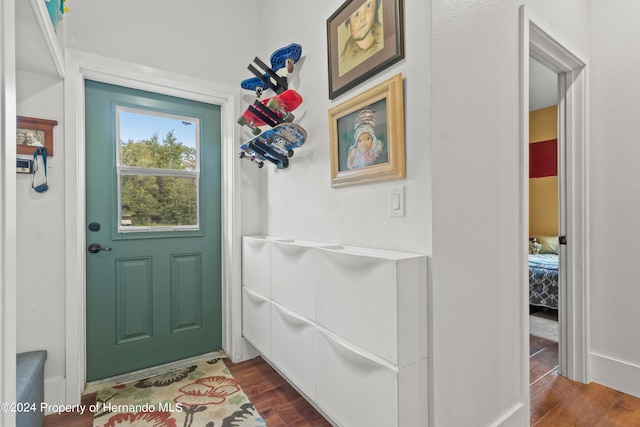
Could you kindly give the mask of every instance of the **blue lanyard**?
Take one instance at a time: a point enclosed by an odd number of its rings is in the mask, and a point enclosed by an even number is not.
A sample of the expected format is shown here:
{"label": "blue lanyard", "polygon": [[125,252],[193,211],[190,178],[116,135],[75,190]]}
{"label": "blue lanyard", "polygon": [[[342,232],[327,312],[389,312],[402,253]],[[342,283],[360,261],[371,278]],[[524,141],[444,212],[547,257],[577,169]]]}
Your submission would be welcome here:
{"label": "blue lanyard", "polygon": [[[48,190],[46,166],[47,158],[47,152],[45,148],[40,147],[35,150],[34,155],[34,171],[32,181],[32,187],[36,192],[40,193],[44,192]],[[44,175],[42,181],[39,185],[35,185],[36,175]],[[38,173],[40,169],[38,159],[38,155],[42,156],[43,171],[40,172],[40,174]]]}

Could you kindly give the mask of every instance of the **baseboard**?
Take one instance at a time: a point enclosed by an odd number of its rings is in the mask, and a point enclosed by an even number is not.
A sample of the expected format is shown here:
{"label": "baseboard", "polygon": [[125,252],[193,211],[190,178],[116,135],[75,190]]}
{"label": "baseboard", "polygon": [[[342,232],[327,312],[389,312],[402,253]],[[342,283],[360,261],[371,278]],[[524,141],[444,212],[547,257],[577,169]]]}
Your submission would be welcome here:
{"label": "baseboard", "polygon": [[520,402],[515,405],[511,408],[497,420],[489,425],[495,427],[518,427],[522,426],[529,425],[530,415],[527,409],[528,405]]}
{"label": "baseboard", "polygon": [[597,383],[633,396],[640,398],[640,366],[597,353],[591,352],[591,380]]}
{"label": "baseboard", "polygon": [[44,381],[44,403],[48,404],[45,410],[45,415],[50,415],[52,407],[54,410],[66,404],[66,383],[65,378],[56,378],[52,379],[48,379]]}

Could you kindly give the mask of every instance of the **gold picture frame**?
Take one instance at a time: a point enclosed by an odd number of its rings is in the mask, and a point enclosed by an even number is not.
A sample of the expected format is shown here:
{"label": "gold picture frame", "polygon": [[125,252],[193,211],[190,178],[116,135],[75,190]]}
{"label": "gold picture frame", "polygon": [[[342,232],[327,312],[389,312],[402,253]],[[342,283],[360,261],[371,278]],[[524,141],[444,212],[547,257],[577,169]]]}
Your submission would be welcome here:
{"label": "gold picture frame", "polygon": [[406,176],[405,161],[403,80],[401,73],[393,77],[329,110],[329,118],[331,170],[331,185],[335,188],[359,184],[402,178]]}
{"label": "gold picture frame", "polygon": [[53,127],[57,125],[57,121],[44,119],[17,116],[17,121],[16,146],[18,154],[29,154],[33,155],[37,148],[41,147],[45,148],[49,157],[53,157]]}

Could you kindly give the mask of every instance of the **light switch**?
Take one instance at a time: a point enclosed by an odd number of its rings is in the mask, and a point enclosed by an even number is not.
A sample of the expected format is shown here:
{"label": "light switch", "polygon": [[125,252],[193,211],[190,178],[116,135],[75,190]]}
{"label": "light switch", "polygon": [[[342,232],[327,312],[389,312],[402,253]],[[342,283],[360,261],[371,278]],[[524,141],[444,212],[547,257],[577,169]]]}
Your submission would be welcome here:
{"label": "light switch", "polygon": [[402,185],[401,187],[390,188],[389,196],[390,216],[393,217],[400,217],[404,216],[404,188]]}

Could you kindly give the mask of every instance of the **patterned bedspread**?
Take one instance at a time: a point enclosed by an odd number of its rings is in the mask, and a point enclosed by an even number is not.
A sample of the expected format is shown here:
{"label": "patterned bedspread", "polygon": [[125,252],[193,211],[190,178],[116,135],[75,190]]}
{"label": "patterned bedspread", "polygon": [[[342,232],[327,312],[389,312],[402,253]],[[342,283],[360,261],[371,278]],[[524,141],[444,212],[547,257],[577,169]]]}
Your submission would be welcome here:
{"label": "patterned bedspread", "polygon": [[530,302],[531,305],[541,306],[556,309],[558,308],[558,255],[551,254],[533,255],[529,254],[529,261]]}

